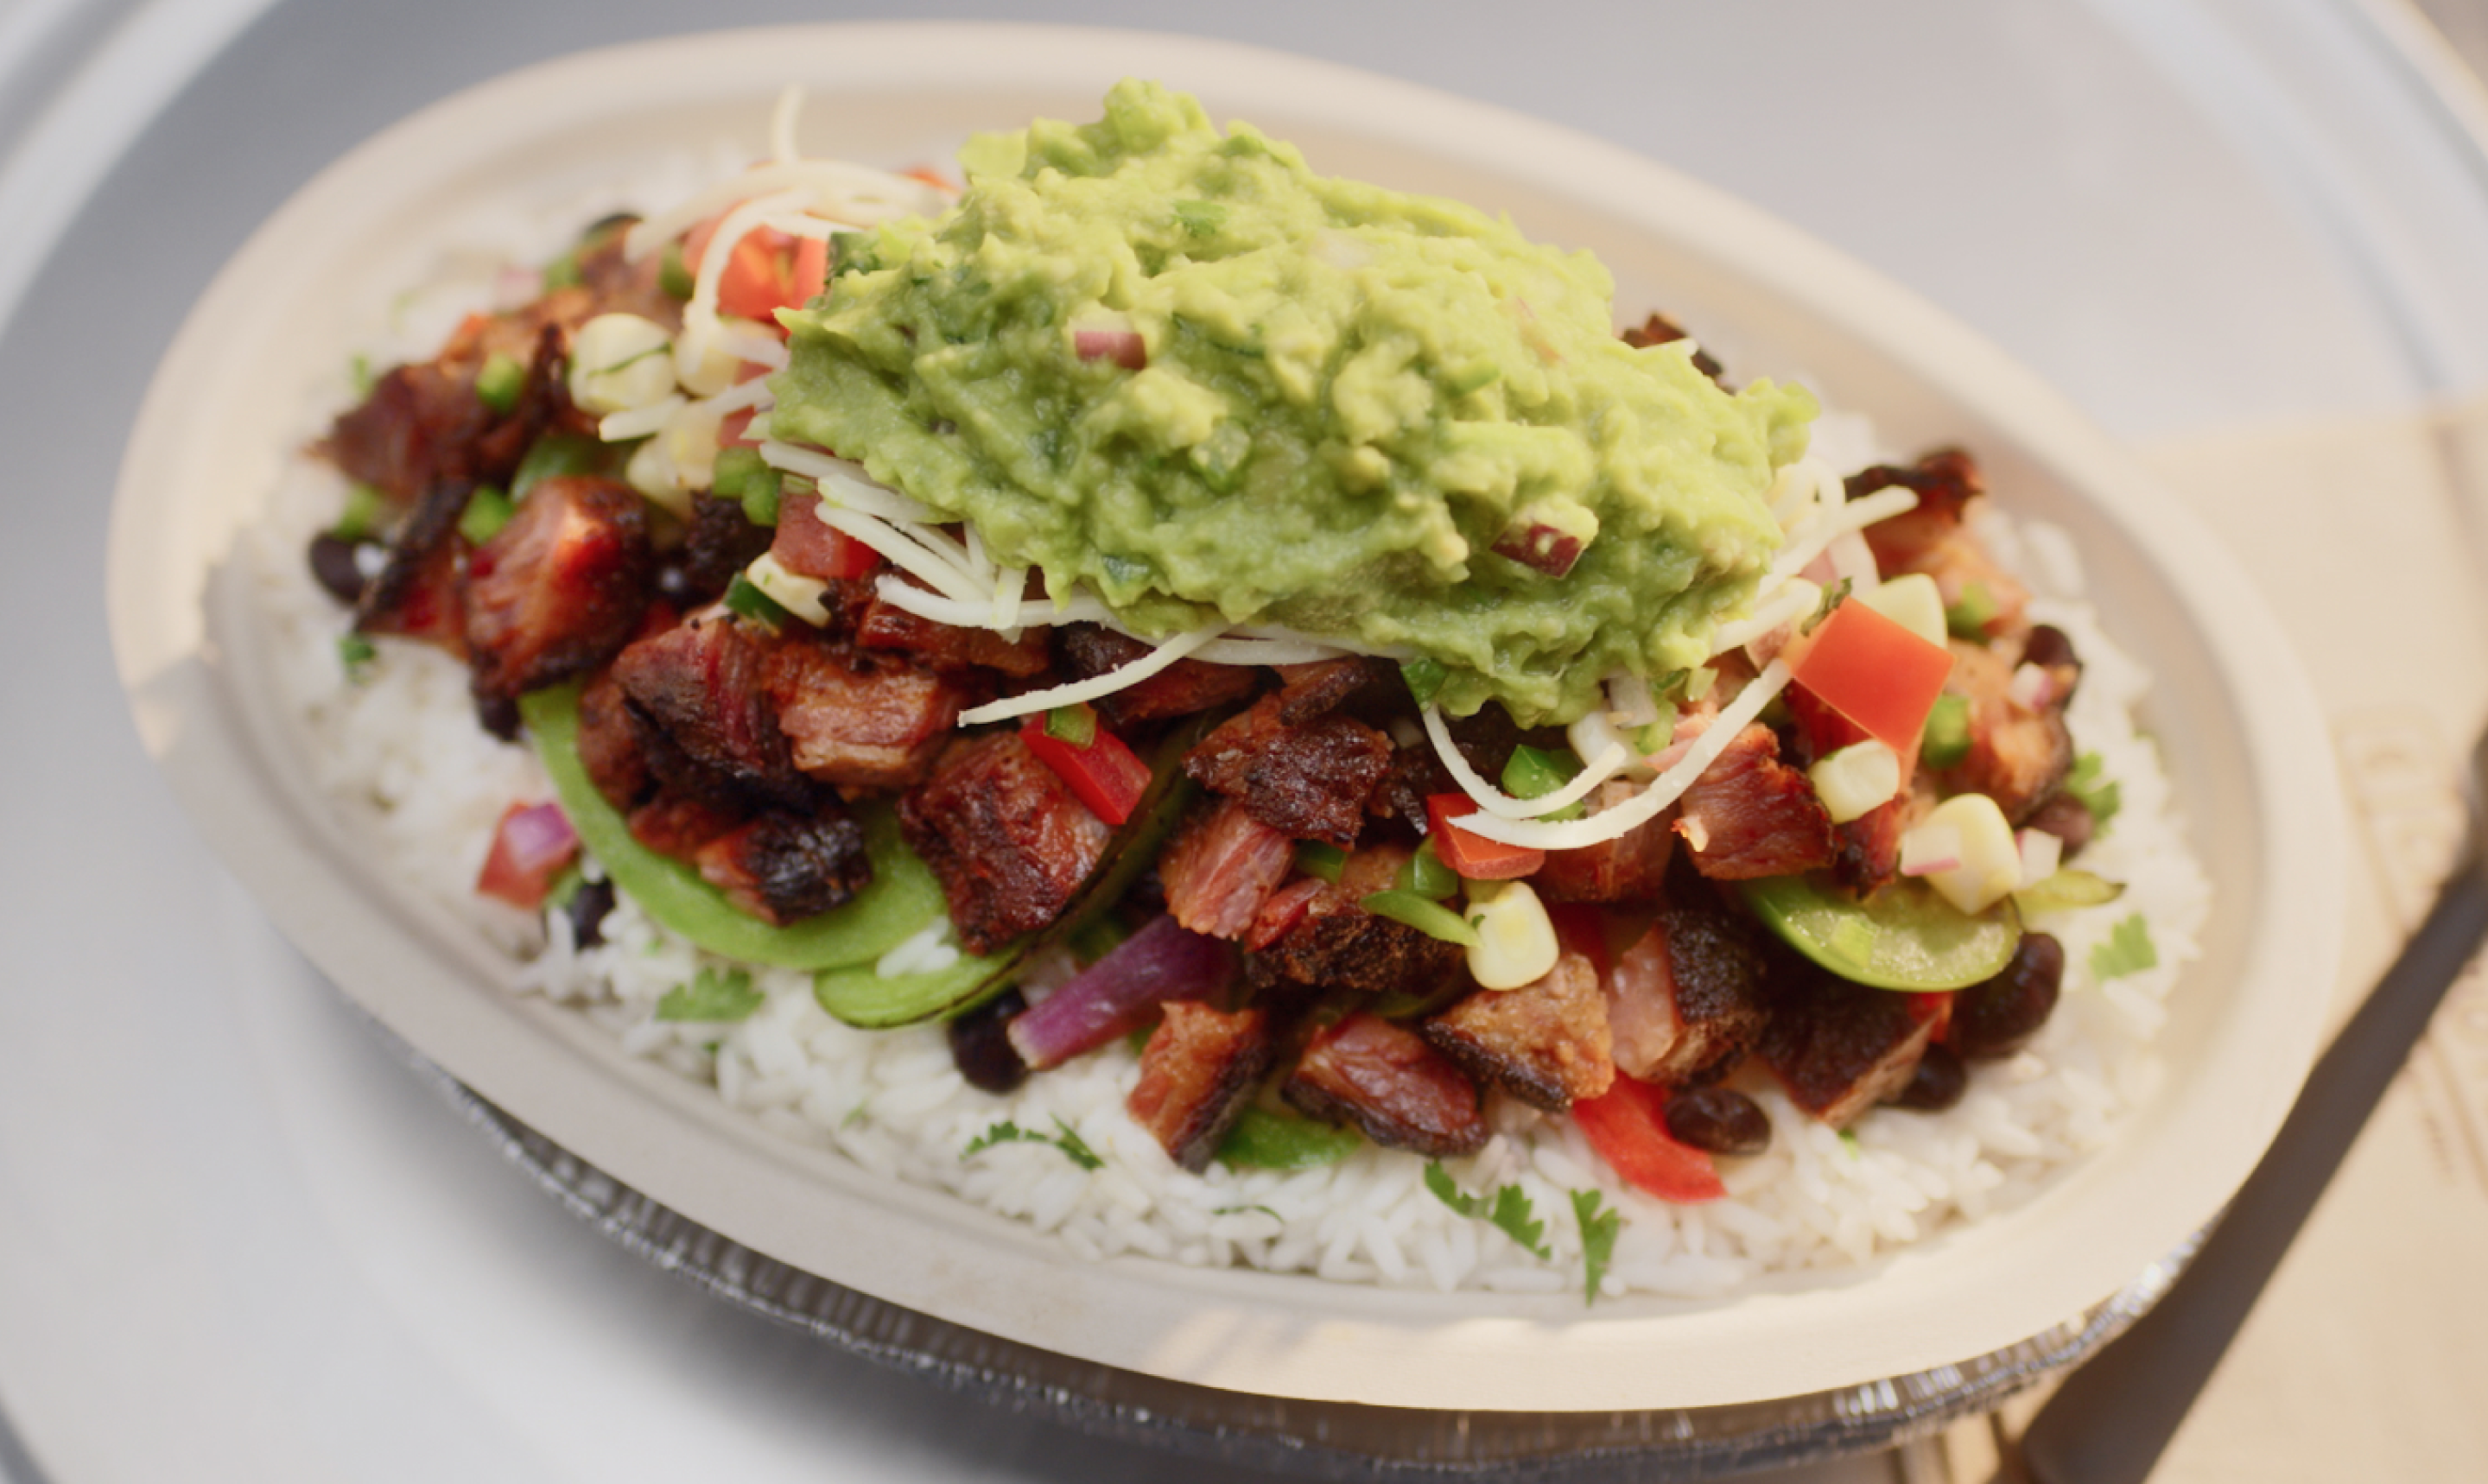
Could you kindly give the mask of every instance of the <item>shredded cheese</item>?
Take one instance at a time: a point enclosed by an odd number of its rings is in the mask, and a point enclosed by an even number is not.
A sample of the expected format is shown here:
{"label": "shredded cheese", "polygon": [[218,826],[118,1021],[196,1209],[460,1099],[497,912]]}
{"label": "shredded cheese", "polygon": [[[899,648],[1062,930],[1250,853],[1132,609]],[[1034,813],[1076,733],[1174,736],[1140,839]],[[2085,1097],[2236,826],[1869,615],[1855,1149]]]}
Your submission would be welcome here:
{"label": "shredded cheese", "polygon": [[1914,508],[1919,501],[1915,492],[1902,486],[1889,486],[1873,493],[1830,508],[1791,537],[1772,565],[1763,583],[1767,588],[1797,574],[1834,540],[1847,531],[1857,530]]}
{"label": "shredded cheese", "polygon": [[[1580,820],[1554,822],[1536,819],[1514,819],[1484,813],[1460,820],[1461,828],[1486,839],[1526,848],[1573,849],[1616,839],[1653,819],[1678,799],[1790,680],[1788,668],[1775,658],[1721,712],[1681,758],[1639,794],[1603,812]],[[1457,755],[1444,733],[1436,737],[1437,751]]]}
{"label": "shredded cheese", "polygon": [[1110,673],[1011,697],[960,712],[960,722],[974,724],[1005,719],[1100,698],[1114,693],[1165,669],[1217,636],[1221,630],[1211,627],[1191,630],[1160,644],[1154,652]]}

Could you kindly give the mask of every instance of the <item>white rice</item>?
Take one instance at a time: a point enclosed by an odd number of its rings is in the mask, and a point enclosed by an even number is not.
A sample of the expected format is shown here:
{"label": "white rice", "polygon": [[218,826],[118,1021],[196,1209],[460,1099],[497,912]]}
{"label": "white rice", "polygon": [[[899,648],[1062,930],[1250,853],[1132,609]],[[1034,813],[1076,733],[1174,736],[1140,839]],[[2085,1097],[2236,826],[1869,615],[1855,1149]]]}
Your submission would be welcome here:
{"label": "white rice", "polygon": [[[1986,516],[1979,534],[2038,594],[2031,616],[2066,630],[2086,665],[2069,718],[2080,751],[2097,753],[2121,791],[2121,810],[2079,863],[2128,888],[2111,906],[2032,920],[2064,941],[2067,969],[2058,1010],[2025,1051],[1977,1068],[1963,1102],[1940,1115],[1878,1108],[1842,1135],[1797,1111],[1765,1076],[1739,1082],[1770,1115],[1773,1143],[1761,1157],[1721,1161],[1727,1199],[1674,1207],[1616,1182],[1571,1122],[1491,1097],[1492,1138],[1479,1155],[1446,1163],[1461,1190],[1482,1195],[1516,1184],[1543,1225],[1544,1259],[1485,1221],[1457,1215],[1425,1186],[1423,1159],[1366,1145],[1340,1164],[1305,1171],[1179,1170],[1122,1109],[1138,1059],[1118,1043],[998,1097],[969,1087],[953,1066],[940,1026],[861,1032],[823,1013],[805,971],[754,969],[765,1002],[737,1025],[658,1022],[658,1000],[716,962],[621,902],[603,924],[604,944],[581,951],[559,912],[547,924],[474,895],[472,882],[505,806],[552,797],[530,751],[495,741],[475,724],[465,667],[432,647],[389,641],[349,685],[336,653],[349,617],[307,577],[303,547],[340,508],[342,481],[307,459],[291,471],[258,538],[259,578],[282,677],[305,722],[317,784],[370,826],[378,849],[411,886],[456,908],[516,959],[520,990],[565,1003],[613,1035],[620,1049],[708,1085],[778,1136],[838,1152],[878,1176],[941,1190],[1029,1224],[1087,1260],[1130,1252],[1191,1266],[1246,1266],[1393,1287],[1540,1294],[1580,1288],[1584,1258],[1570,1192],[1595,1189],[1624,1219],[1601,1292],[1715,1297],[1768,1274],[1847,1267],[2027,1199],[2055,1169],[2099,1148],[2163,1075],[2150,1046],[2207,911],[2208,885],[2184,838],[2154,746],[2132,720],[2149,677],[2103,633],[2082,599],[2078,559],[2062,532]],[[577,225],[630,198],[608,190],[550,214],[554,225],[476,233],[428,291],[400,297],[364,344],[373,366],[430,356],[460,315],[514,294],[498,264],[541,261],[565,247]],[[2099,983],[2088,964],[2113,924],[2138,910],[2147,920],[2159,966]],[[968,1145],[1004,1119],[1030,1132],[1068,1127],[1103,1162],[1088,1171],[1046,1142],[1004,1142],[963,1160]],[[1874,450],[1871,431],[1852,414],[1826,423],[1824,447],[1852,465]],[[662,205],[699,179],[697,162],[677,161],[637,200]],[[349,394],[342,378],[306,421],[307,437]]]}

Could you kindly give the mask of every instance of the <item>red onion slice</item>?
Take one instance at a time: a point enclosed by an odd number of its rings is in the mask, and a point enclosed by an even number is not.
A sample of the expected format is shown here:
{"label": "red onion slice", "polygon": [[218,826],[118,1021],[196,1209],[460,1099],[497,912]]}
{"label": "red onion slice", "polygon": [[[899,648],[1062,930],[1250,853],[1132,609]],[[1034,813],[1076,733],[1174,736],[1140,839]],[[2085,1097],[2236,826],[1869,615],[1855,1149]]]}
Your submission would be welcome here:
{"label": "red onion slice", "polygon": [[1007,1026],[1007,1038],[1032,1071],[1048,1069],[1145,1025],[1162,1000],[1203,998],[1225,988],[1234,969],[1234,956],[1226,941],[1187,931],[1168,916],[1160,916],[1037,1005],[1018,1015]]}
{"label": "red onion slice", "polygon": [[1074,328],[1073,335],[1075,352],[1083,360],[1112,359],[1117,365],[1129,370],[1144,369],[1147,363],[1145,345],[1139,331],[1128,329],[1097,328]]}

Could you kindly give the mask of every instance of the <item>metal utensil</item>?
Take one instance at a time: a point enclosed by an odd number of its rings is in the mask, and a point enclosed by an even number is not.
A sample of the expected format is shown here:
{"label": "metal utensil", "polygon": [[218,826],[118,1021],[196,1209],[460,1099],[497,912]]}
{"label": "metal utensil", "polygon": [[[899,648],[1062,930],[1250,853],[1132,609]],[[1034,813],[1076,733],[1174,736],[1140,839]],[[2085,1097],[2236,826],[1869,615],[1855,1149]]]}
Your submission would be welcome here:
{"label": "metal utensil", "polygon": [[2488,734],[2474,744],[2469,778],[2470,822],[2459,856],[2426,919],[2312,1071],[2293,1109],[2263,1158],[2181,1276],[2146,1315],[2066,1381],[2022,1436],[2022,1461],[2033,1484],[2137,1484],[2146,1478],[2450,986],[2488,934],[2488,856],[2482,853],[2482,800],[2488,800]]}

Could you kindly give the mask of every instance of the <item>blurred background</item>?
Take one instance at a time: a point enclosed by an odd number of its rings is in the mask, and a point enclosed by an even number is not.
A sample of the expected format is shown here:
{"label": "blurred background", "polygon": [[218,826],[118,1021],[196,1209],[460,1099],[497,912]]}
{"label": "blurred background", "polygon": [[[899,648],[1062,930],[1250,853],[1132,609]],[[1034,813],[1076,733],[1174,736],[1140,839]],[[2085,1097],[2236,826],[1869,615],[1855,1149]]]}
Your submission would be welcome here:
{"label": "blurred background", "polygon": [[[2366,985],[2425,900],[2461,819],[2449,778],[2488,691],[2477,577],[2488,462],[2488,0],[1267,0],[1211,7],[1100,0],[907,6],[823,0],[0,0],[0,630],[14,637],[0,700],[0,921],[17,949],[0,1001],[0,1484],[199,1479],[1259,1479],[1255,1470],[1094,1440],[890,1372],[731,1309],[588,1233],[443,1106],[282,942],[195,841],[135,744],[111,667],[99,604],[103,517],[131,410],[186,307],[255,225],[324,164],[409,112],[495,73],[583,47],[724,25],[866,18],[1008,19],[1182,32],[1321,57],[1525,112],[1616,142],[1753,201],[1932,299],[2049,378],[2217,522],[2274,602],[2325,698],[2361,841],[2343,995]],[[2458,995],[2159,1476],[2173,1481],[2474,1477],[2488,1450],[2488,1292],[2474,1262],[2488,1229],[2488,1000],[2474,979]],[[1772,1477],[1924,1484],[2007,1481],[2022,1403],[1892,1450]]]}

